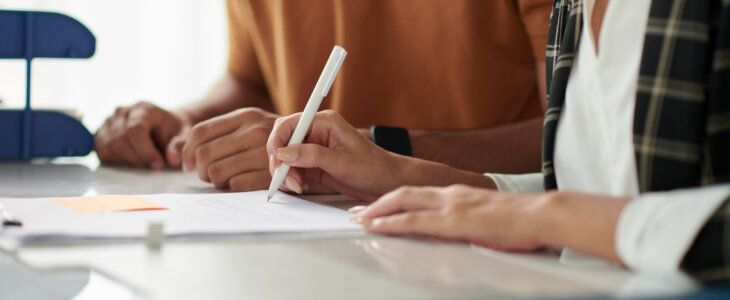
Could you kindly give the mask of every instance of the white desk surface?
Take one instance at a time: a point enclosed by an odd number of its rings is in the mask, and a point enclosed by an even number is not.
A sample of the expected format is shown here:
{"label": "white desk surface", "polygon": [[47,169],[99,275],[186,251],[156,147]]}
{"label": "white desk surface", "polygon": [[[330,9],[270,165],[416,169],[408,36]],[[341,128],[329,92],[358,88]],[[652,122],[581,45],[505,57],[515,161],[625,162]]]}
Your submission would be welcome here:
{"label": "white desk surface", "polygon": [[[593,295],[658,295],[691,289],[691,284],[684,279],[637,276],[615,266],[591,263],[560,263],[555,254],[510,254],[472,247],[459,243],[407,238],[356,234],[263,235],[223,238],[167,240],[159,251],[148,250],[142,242],[71,245],[28,245],[6,253],[0,252],[0,278],[0,295],[18,295],[24,290],[44,291],[49,298],[67,299],[81,291],[93,290],[112,299],[148,298],[153,299],[463,299],[588,296]],[[204,193],[219,192],[193,175],[175,171],[150,171],[100,166],[95,155],[86,157],[27,162],[0,162],[0,197],[45,197],[105,194]],[[318,196],[307,199],[345,209],[359,202],[339,196]],[[25,273],[34,274],[31,280],[21,276],[8,280],[12,276]],[[129,290],[120,294],[120,285]],[[50,280],[37,280],[47,275]],[[18,267],[19,260],[26,265]]]}

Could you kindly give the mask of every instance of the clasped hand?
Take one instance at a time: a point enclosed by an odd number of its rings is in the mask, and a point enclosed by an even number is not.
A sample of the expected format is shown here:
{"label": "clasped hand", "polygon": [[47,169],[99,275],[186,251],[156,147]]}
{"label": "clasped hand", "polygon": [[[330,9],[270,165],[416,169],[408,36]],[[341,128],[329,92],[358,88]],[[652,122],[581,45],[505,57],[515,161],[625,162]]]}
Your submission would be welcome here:
{"label": "clasped hand", "polygon": [[184,115],[170,112],[146,102],[141,102],[132,106],[118,108],[113,116],[108,119],[95,136],[95,149],[102,163],[139,166],[160,169],[167,165],[174,167],[182,166],[188,172],[196,171],[200,179],[214,184],[216,188],[234,191],[247,191],[267,188],[271,179],[267,167],[266,142],[277,115],[258,108],[243,108],[199,123],[194,126]]}

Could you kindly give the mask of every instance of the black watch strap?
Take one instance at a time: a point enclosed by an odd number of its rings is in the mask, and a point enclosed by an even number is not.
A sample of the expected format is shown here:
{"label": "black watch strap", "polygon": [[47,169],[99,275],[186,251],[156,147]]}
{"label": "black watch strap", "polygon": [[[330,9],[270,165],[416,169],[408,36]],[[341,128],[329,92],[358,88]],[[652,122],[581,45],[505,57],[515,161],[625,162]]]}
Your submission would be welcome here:
{"label": "black watch strap", "polygon": [[407,156],[412,156],[412,152],[409,135],[408,131],[404,128],[381,126],[372,126],[371,131],[372,139],[375,144],[388,151]]}

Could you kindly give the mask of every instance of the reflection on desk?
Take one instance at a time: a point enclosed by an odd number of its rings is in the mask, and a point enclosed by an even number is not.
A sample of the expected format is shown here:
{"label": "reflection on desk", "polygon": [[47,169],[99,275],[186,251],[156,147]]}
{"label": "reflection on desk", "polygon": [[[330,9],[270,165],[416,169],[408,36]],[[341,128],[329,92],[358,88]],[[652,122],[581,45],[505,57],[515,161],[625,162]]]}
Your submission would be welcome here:
{"label": "reflection on desk", "polygon": [[[72,299],[76,300],[107,299],[129,300],[142,299],[141,294],[123,286],[98,273],[84,269],[75,269],[44,271],[33,270],[23,265],[4,253],[0,252],[0,299],[46,300],[53,299]],[[110,294],[114,294],[113,298],[108,298]]]}
{"label": "reflection on desk", "polygon": [[[227,238],[183,239],[166,240],[162,249],[152,250],[139,243],[88,245],[49,245],[22,247],[14,254],[22,262],[38,270],[77,270],[90,267],[89,283],[95,280],[94,271],[104,274],[137,290],[151,299],[413,299],[473,299],[547,296],[552,297],[615,295],[665,295],[693,289],[686,285],[662,278],[654,278],[652,285],[643,284],[624,269],[608,266],[564,265],[553,255],[503,253],[471,247],[467,244],[405,238],[357,234],[250,235]],[[177,170],[154,171],[100,166],[95,156],[30,163],[0,163],[0,195],[11,197],[43,197],[112,194],[197,193],[220,192],[193,174],[185,174]],[[341,208],[363,203],[341,196],[318,196],[307,199]],[[43,288],[50,287],[50,283],[38,284]]]}

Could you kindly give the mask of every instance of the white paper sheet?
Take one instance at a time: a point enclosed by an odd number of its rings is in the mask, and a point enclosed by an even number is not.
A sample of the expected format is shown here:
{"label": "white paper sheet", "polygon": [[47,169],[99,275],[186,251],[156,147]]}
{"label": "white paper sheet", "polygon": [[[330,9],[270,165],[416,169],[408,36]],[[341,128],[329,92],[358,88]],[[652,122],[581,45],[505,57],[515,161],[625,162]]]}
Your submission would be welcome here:
{"label": "white paper sheet", "polygon": [[142,238],[146,236],[148,226],[150,222],[163,222],[165,236],[221,235],[235,234],[362,231],[361,227],[348,221],[352,214],[342,210],[318,204],[279,192],[270,202],[266,202],[266,190],[242,193],[138,195],[144,199],[165,206],[168,210],[135,211],[100,213],[79,213],[49,200],[58,198],[0,198],[0,203],[4,203],[7,210],[23,222],[22,228],[5,227],[0,235],[24,240],[59,239]]}

